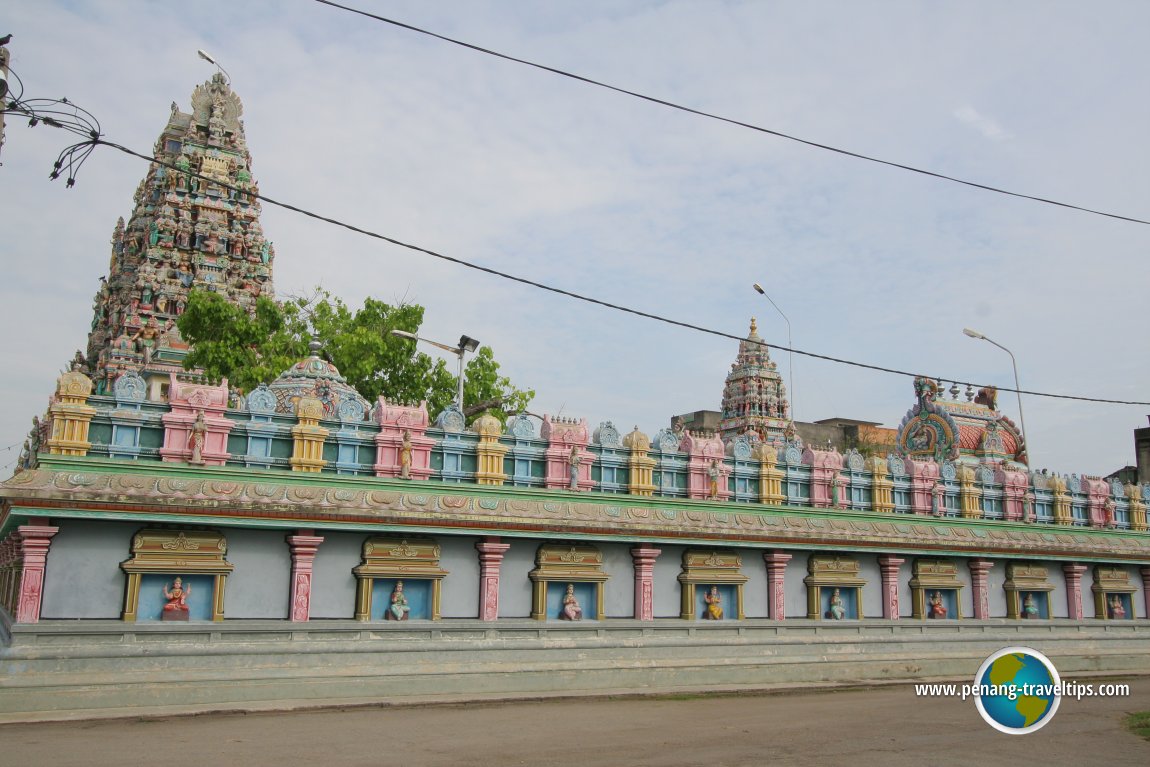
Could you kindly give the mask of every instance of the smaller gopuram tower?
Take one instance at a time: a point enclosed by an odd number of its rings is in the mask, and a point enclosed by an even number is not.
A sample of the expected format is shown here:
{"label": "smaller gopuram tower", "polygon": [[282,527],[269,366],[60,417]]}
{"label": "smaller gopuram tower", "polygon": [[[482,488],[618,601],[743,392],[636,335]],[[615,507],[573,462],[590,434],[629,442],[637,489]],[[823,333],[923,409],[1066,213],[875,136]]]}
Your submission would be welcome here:
{"label": "smaller gopuram tower", "polygon": [[776,365],[769,357],[768,349],[757,332],[756,320],[752,317],[748,337],[740,342],[737,356],[725,381],[721,409],[720,435],[725,443],[742,433],[756,433],[764,441],[774,443],[783,441],[786,428],[790,423],[788,402],[785,387]]}
{"label": "smaller gopuram tower", "polygon": [[169,118],[153,149],[156,161],[136,190],[134,210],[127,224],[120,218],[113,233],[109,272],[97,291],[85,362],[100,393],[110,392],[113,381],[123,372],[134,371],[157,388],[170,380],[169,373],[180,372],[187,349],[175,326],[193,289],[214,291],[252,312],[259,295],[272,296],[273,245],[264,238],[259,219],[261,210],[242,124],[242,103],[221,73],[194,89],[191,113],[182,112],[173,101]]}

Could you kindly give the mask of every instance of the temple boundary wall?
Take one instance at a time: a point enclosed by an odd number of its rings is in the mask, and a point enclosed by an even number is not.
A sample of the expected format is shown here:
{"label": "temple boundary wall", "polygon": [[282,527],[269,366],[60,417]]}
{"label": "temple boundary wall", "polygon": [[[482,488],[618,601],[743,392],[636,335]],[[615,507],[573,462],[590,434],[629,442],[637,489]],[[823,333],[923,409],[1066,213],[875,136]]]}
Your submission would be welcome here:
{"label": "temple boundary wall", "polygon": [[1150,620],[1125,622],[968,620],[948,625],[861,620],[843,624],[789,625],[762,619],[724,625],[690,624],[673,619],[651,621],[614,620],[608,625],[501,621],[497,626],[469,620],[397,625],[366,625],[352,621],[328,621],[292,626],[264,621],[230,621],[223,625],[129,626],[119,621],[51,622],[29,625],[3,623],[10,645],[0,652],[0,722],[179,713],[194,710],[282,710],[312,707],[590,695],[691,693],[751,691],[782,685],[850,685],[969,678],[990,653],[1011,645],[1032,646],[1050,657],[1066,681],[1096,675],[1150,674]]}

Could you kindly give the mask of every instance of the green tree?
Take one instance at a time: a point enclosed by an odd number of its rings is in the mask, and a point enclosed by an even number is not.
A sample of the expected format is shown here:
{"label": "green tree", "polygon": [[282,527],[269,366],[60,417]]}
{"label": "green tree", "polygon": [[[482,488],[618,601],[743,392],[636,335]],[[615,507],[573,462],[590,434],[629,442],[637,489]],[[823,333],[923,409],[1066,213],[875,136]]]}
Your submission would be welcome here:
{"label": "green tree", "polygon": [[507,415],[524,411],[535,395],[534,390],[520,390],[515,388],[509,378],[498,374],[501,365],[495,361],[493,352],[489,346],[481,346],[465,366],[464,385],[464,410],[467,415],[477,414],[488,411],[505,423]]}
{"label": "green tree", "polygon": [[204,291],[193,291],[189,297],[187,308],[178,322],[180,333],[193,347],[185,361],[185,367],[203,369],[211,379],[226,377],[231,384],[246,392],[260,383],[272,380],[286,368],[306,354],[307,340],[296,335],[282,306],[265,297],[258,298],[254,314],[250,315],[244,310],[216,293]]}
{"label": "green tree", "polygon": [[[252,315],[215,292],[193,291],[178,324],[181,334],[192,347],[184,366],[203,370],[210,378],[225,378],[243,392],[274,380],[278,375],[309,354],[308,343],[316,336],[323,345],[323,353],[359,393],[372,403],[381,395],[392,401],[415,402],[426,400],[433,418],[454,401],[458,384],[444,360],[433,358],[417,349],[415,341],[392,335],[392,329],[415,333],[423,322],[424,308],[415,304],[391,305],[368,297],[362,309],[352,310],[340,299],[318,289],[312,297],[291,298],[281,304],[261,296]],[[488,410],[505,421],[507,414],[524,410],[535,392],[517,390],[507,377],[498,375],[499,365],[489,347],[480,347],[466,366],[464,408],[469,414]]]}

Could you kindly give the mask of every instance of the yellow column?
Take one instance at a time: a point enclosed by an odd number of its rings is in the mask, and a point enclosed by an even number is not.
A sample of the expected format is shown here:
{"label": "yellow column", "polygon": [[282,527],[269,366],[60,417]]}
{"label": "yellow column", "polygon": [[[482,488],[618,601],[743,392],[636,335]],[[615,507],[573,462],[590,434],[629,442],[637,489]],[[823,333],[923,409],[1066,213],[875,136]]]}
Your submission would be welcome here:
{"label": "yellow column", "polygon": [[299,424],[292,429],[293,443],[293,453],[289,462],[293,471],[308,472],[320,472],[326,463],[322,456],[324,443],[329,431],[318,423],[323,414],[323,405],[320,400],[310,397],[302,397],[298,402],[296,411]]}
{"label": "yellow column", "polygon": [[760,487],[759,498],[761,504],[781,504],[786,500],[782,488],[783,471],[777,468],[777,447],[764,443],[757,447],[753,456],[760,462]]}
{"label": "yellow column", "polygon": [[1131,484],[1125,485],[1125,493],[1129,502],[1130,514],[1130,521],[1131,529],[1140,531],[1144,531],[1148,529],[1147,520],[1147,506],[1142,497],[1142,490],[1139,485]]}
{"label": "yellow column", "polygon": [[655,488],[653,481],[653,471],[656,461],[648,456],[650,445],[649,438],[635,426],[633,431],[623,438],[623,446],[629,450],[628,466],[629,470],[629,494],[641,496],[652,496]]}
{"label": "yellow column", "polygon": [[883,513],[893,513],[894,509],[893,496],[893,481],[889,478],[887,461],[877,456],[873,456],[866,461],[866,466],[872,475],[872,511]]}
{"label": "yellow column", "polygon": [[89,426],[96,409],[86,403],[93,388],[92,381],[82,373],[73,370],[60,376],[57,383],[56,400],[50,407],[51,431],[47,444],[50,454],[59,455],[85,456],[91,446],[88,440]]}
{"label": "yellow column", "polygon": [[1053,491],[1054,501],[1054,520],[1056,524],[1067,525],[1072,525],[1072,516],[1070,496],[1067,491],[1067,483],[1062,477],[1054,476],[1050,480],[1050,485]]}
{"label": "yellow column", "polygon": [[506,478],[503,468],[503,461],[508,448],[499,442],[499,437],[502,432],[502,424],[498,419],[489,414],[484,414],[473,423],[472,427],[479,435],[479,442],[476,447],[477,457],[477,470],[476,475],[477,483],[481,485],[503,485]]}
{"label": "yellow column", "polygon": [[960,466],[957,473],[960,484],[961,516],[965,518],[982,518],[982,511],[980,503],[981,491],[976,482],[976,470],[968,466]]}

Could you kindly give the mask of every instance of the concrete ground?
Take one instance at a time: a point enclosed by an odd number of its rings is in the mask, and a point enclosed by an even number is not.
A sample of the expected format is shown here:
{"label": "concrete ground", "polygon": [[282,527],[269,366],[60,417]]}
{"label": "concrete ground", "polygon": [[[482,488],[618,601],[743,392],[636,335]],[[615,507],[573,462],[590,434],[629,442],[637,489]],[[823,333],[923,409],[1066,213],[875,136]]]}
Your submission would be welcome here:
{"label": "concrete ground", "polygon": [[852,767],[955,764],[994,766],[1104,764],[1110,767],[1150,764],[1150,743],[1124,730],[1122,721],[1128,712],[1150,710],[1150,677],[1131,678],[1129,698],[1064,699],[1054,719],[1039,732],[1022,736],[1001,735],[983,722],[971,700],[916,697],[913,685],[714,697],[604,699],[598,698],[427,706],[349,708],[337,710],[249,714],[217,714],[0,726],[0,763],[15,765],[116,765],[156,763],[171,767],[214,765],[371,765],[503,767],[560,763],[587,767],[733,765],[848,765]]}

